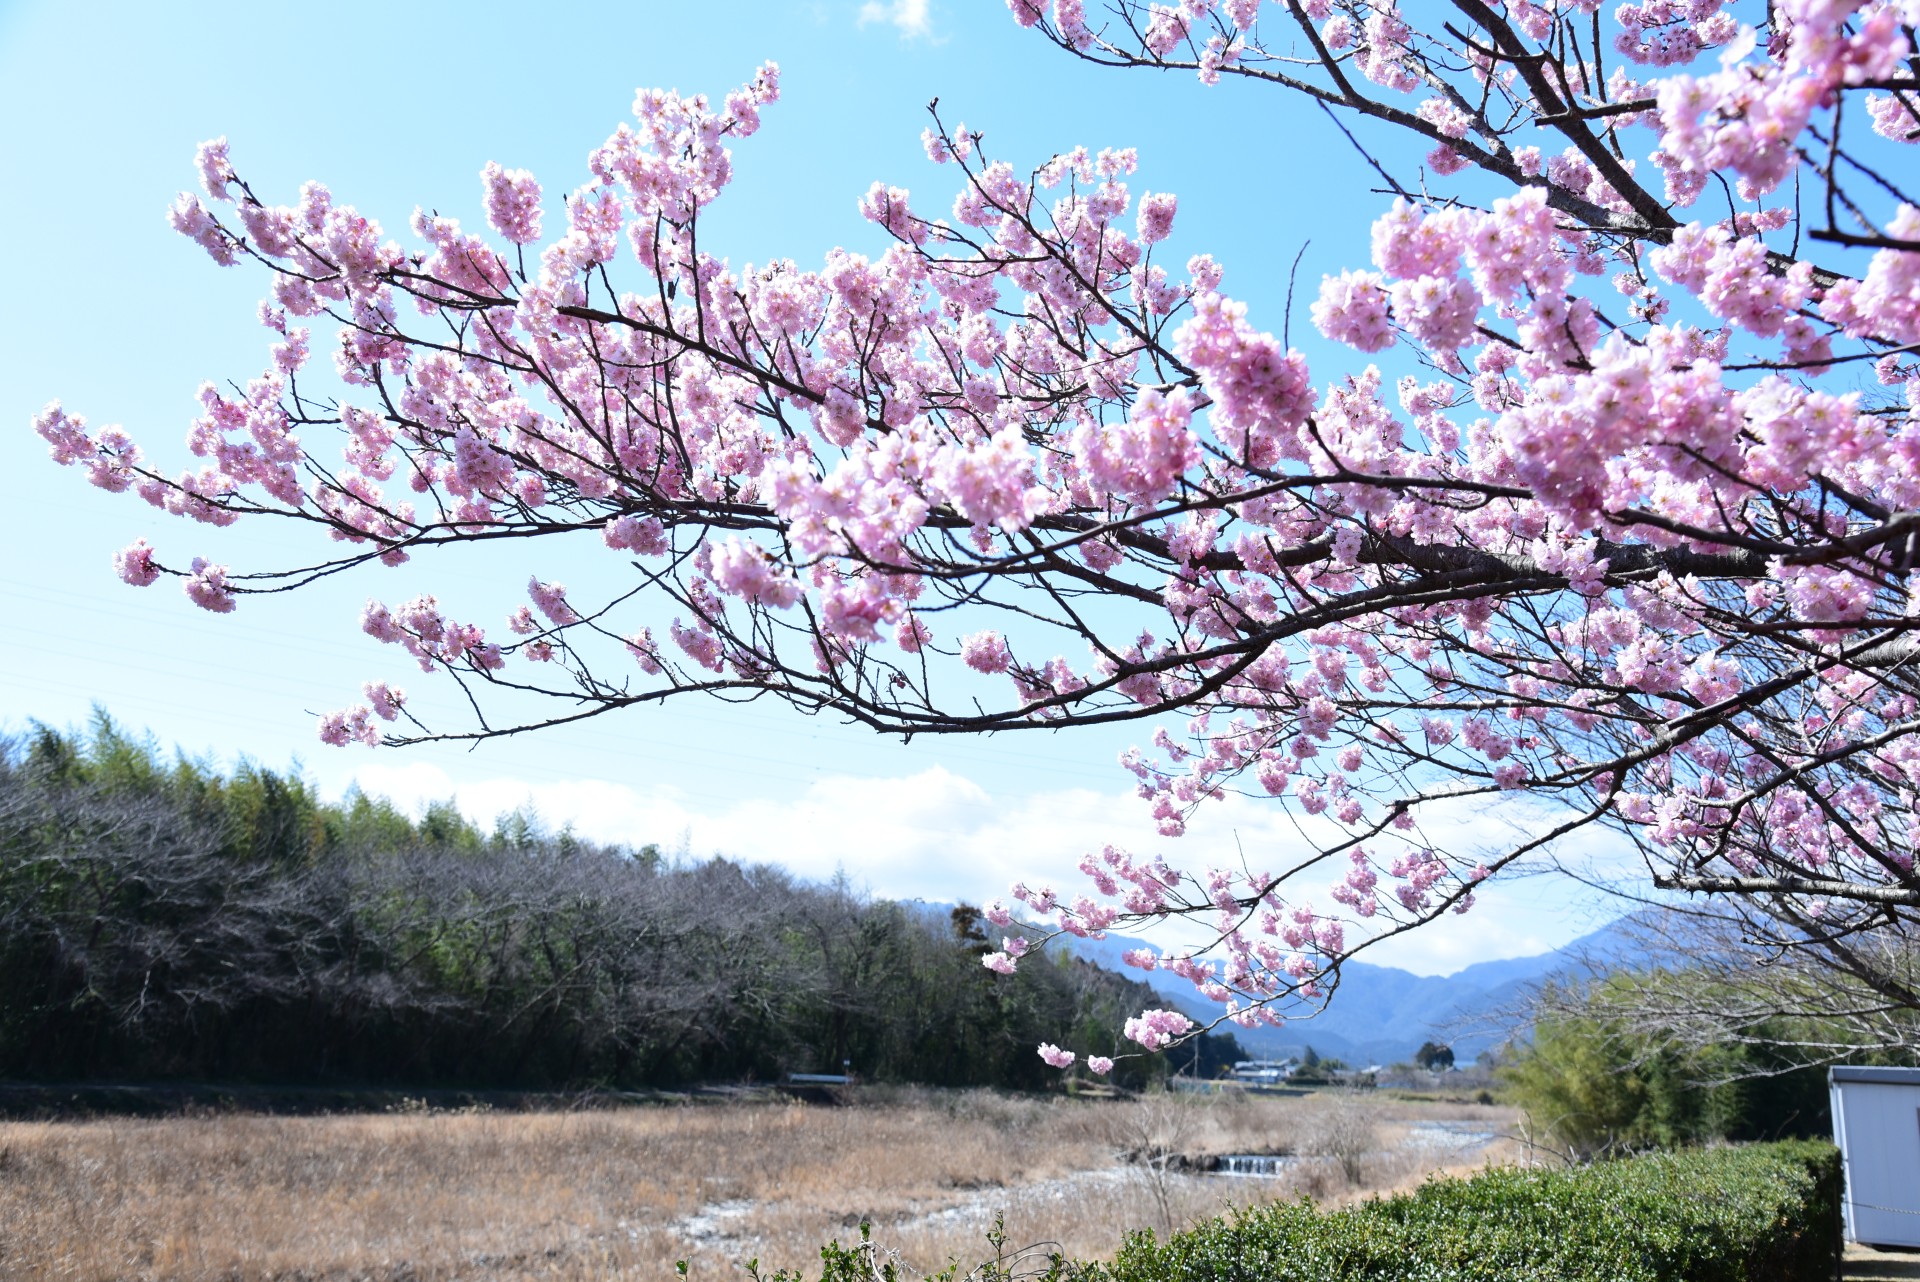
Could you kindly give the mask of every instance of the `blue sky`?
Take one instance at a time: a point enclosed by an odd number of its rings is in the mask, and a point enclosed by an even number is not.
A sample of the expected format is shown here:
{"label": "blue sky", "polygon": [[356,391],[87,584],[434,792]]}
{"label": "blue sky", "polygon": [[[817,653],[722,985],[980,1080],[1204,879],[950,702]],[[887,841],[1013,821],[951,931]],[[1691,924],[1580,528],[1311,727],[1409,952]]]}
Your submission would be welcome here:
{"label": "blue sky", "polygon": [[[812,875],[840,865],[881,893],[991,898],[1014,872],[1069,868],[1081,848],[1115,838],[1154,848],[1114,756],[1146,729],[908,746],[773,708],[689,704],[482,748],[343,752],[316,743],[313,714],[354,700],[362,679],[388,677],[424,695],[429,685],[356,629],[360,602],[420,590],[369,576],[292,598],[248,601],[225,619],[195,610],[169,582],[138,592],[112,577],[110,553],[143,535],[176,563],[200,551],[239,567],[297,557],[299,542],[245,523],[213,536],[53,467],[28,422],[52,398],[99,425],[120,422],[157,457],[175,464],[201,381],[249,378],[266,360],[253,309],[265,282],[244,270],[221,271],[164,223],[170,198],[194,184],[191,156],[200,139],[227,134],[236,165],[267,199],[291,200],[302,180],[318,178],[400,238],[417,203],[481,224],[478,170],[489,160],[532,170],[554,194],[584,180],[584,158],[627,113],[639,85],[724,94],[770,57],[783,65],[783,96],[758,135],[735,149],[737,179],[703,230],[703,244],[742,262],[786,255],[811,266],[832,246],[880,248],[854,204],[874,179],[910,188],[931,209],[951,202],[951,174],[927,163],[919,142],[927,102],[986,134],[988,150],[1025,166],[1076,144],[1140,148],[1136,186],[1181,194],[1174,250],[1214,253],[1263,326],[1279,329],[1289,263],[1311,241],[1299,275],[1307,299],[1323,272],[1361,263],[1382,197],[1367,194],[1371,175],[1318,112],[1234,84],[1206,91],[1186,75],[1120,76],[1078,64],[1010,22],[997,0],[625,5],[371,4],[314,6],[117,3],[0,5],[0,155],[10,194],[0,205],[0,243],[11,244],[10,305],[0,310],[0,543],[14,626],[0,633],[0,721],[77,723],[94,703],[188,751],[302,765],[330,793],[355,780],[410,803],[451,793],[480,817],[524,799],[598,837],[785,859]],[[1485,910],[1397,946],[1391,960],[1428,973],[1556,945],[1596,921],[1571,893],[1536,881],[1493,896]],[[488,618],[506,612],[529,571],[511,558],[470,558],[431,567],[432,589]],[[1174,852],[1201,863],[1200,843],[1287,842],[1290,830],[1272,806],[1220,806]],[[1291,333],[1324,378],[1337,366],[1310,342],[1301,301]]]}

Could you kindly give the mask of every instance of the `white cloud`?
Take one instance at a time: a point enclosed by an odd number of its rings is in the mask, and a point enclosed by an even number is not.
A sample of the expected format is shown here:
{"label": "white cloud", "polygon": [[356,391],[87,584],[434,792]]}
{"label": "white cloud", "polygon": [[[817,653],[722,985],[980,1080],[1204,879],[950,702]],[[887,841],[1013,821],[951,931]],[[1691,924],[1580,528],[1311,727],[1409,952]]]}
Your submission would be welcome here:
{"label": "white cloud", "polygon": [[930,0],[866,0],[859,11],[858,22],[863,27],[878,23],[886,23],[896,28],[902,38],[925,38],[931,35]]}
{"label": "white cloud", "polygon": [[[1163,852],[1176,864],[1246,863],[1276,872],[1306,847],[1303,833],[1279,806],[1237,796],[1201,809],[1185,837],[1172,842],[1155,835],[1145,806],[1132,796],[1085,788],[997,799],[973,781],[940,765],[905,777],[828,776],[787,802],[745,796],[732,803],[700,803],[673,788],[595,781],[535,783],[509,778],[456,781],[437,765],[408,763],[365,767],[358,776],[362,789],[416,812],[429,801],[455,797],[465,813],[485,827],[510,810],[530,805],[554,828],[566,824],[593,841],[685,847],[696,858],[715,854],[780,865],[805,878],[826,879],[843,870],[853,883],[884,897],[980,902],[1001,896],[1016,878],[1077,894],[1085,883],[1076,866],[1084,853],[1112,842],[1143,854]],[[1444,917],[1363,954],[1365,960],[1428,974],[1446,974],[1477,961],[1544,953],[1595,927],[1606,917],[1564,877],[1499,878],[1483,889],[1472,912]],[[1535,830],[1548,819],[1521,803],[1440,808],[1422,827],[1425,841],[1468,857],[1509,844],[1515,831]],[[1602,854],[1611,842],[1597,831],[1580,843]],[[1333,879],[1309,873],[1308,888]]]}

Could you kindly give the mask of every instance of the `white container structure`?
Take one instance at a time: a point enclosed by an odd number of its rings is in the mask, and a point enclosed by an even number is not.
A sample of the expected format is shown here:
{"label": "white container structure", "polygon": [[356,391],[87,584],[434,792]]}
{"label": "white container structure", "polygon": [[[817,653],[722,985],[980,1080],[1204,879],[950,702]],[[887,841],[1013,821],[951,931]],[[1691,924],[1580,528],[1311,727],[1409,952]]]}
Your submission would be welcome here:
{"label": "white container structure", "polygon": [[1844,1215],[1847,1239],[1876,1246],[1920,1247],[1920,1068],[1833,1066],[1829,1073],[1834,1139],[1842,1153],[1845,1181]]}

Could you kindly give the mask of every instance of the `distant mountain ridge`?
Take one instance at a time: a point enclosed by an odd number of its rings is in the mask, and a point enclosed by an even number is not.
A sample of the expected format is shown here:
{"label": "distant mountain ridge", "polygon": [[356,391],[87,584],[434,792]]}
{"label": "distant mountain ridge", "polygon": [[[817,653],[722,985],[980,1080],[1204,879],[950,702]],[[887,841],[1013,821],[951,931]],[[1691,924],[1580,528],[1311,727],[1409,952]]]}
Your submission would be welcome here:
{"label": "distant mountain ridge", "polygon": [[[1555,950],[1532,956],[1475,963],[1450,976],[1420,976],[1398,968],[1353,961],[1344,964],[1340,986],[1326,1009],[1312,1018],[1293,1021],[1283,1027],[1248,1029],[1226,1026],[1247,1050],[1263,1056],[1296,1053],[1309,1044],[1321,1055],[1340,1058],[1355,1066],[1405,1061],[1429,1039],[1451,1046],[1461,1063],[1506,1040],[1517,1029],[1501,1013],[1517,1005],[1529,987],[1554,975],[1579,976],[1602,970],[1631,951],[1631,918],[1622,918]],[[1090,961],[1138,977],[1166,996],[1171,1006],[1195,1018],[1214,1019],[1222,1009],[1198,995],[1191,984],[1176,975],[1126,968],[1121,954],[1151,941],[1115,934],[1103,940],[1071,939],[1071,950]]]}

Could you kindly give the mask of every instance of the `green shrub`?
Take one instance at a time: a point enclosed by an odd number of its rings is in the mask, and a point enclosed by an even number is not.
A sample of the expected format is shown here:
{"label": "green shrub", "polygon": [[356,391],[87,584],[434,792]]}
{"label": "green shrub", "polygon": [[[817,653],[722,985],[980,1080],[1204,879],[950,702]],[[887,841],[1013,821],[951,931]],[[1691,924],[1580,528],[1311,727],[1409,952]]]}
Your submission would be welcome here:
{"label": "green shrub", "polygon": [[1500,1070],[1506,1101],[1524,1109],[1535,1127],[1571,1152],[1590,1157],[1711,1142],[1821,1136],[1830,1133],[1825,1066],[1798,1062],[1794,1045],[1843,1044],[1848,1034],[1840,1023],[1781,1017],[1731,1024],[1726,1039],[1703,1042],[1691,1033],[1662,1028],[1646,1014],[1664,1004],[1698,1010],[1740,1007],[1739,999],[1717,996],[1713,974],[1652,970],[1618,973],[1583,985],[1547,986],[1538,994],[1533,1035]]}
{"label": "green shrub", "polygon": [[1150,1231],[1133,1235],[1112,1263],[1067,1270],[1093,1282],[1495,1282],[1826,1282],[1836,1276],[1840,1191],[1839,1154],[1828,1144],[1801,1142],[1644,1156],[1569,1170],[1496,1170],[1466,1179],[1435,1179],[1413,1193],[1323,1214],[1304,1202],[1264,1207],[1208,1222],[1159,1243]]}
{"label": "green shrub", "polygon": [[[1435,1178],[1415,1192],[1323,1214],[1306,1201],[1262,1207],[1201,1224],[1160,1243],[1150,1230],[1132,1235],[1111,1264],[1080,1265],[1056,1258],[1039,1282],[1828,1282],[1838,1275],[1841,1182],[1838,1151],[1823,1142],[1793,1142],[1651,1155],[1567,1170],[1496,1169],[1470,1178]],[[895,1282],[895,1269],[876,1253],[862,1225],[862,1241],[851,1250],[834,1245],[823,1250],[822,1282]],[[1005,1282],[1038,1274],[1032,1255],[1008,1257],[1002,1233],[991,1237],[996,1259],[965,1276],[978,1282]],[[799,1274],[783,1272],[764,1282],[800,1282]],[[952,1282],[961,1273],[957,1265],[934,1277]]]}

